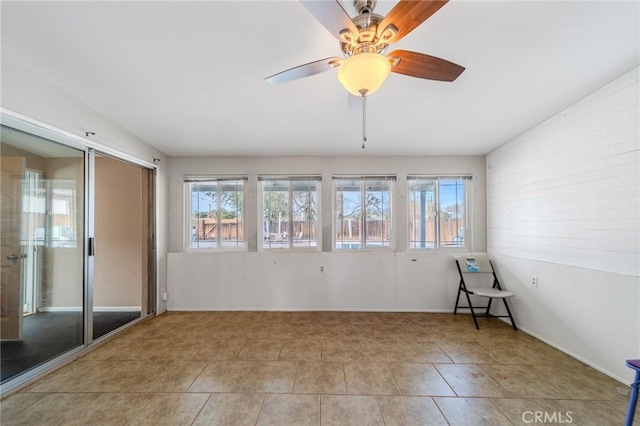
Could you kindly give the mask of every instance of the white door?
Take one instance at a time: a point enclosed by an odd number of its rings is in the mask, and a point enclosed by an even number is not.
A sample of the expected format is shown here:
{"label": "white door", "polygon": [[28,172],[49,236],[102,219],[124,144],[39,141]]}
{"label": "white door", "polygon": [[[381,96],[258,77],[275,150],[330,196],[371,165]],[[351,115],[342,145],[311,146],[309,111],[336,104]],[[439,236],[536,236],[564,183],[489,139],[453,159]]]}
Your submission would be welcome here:
{"label": "white door", "polygon": [[19,239],[22,214],[22,182],[25,170],[25,157],[4,157],[0,158],[1,170],[0,185],[1,189],[0,210],[0,314],[0,339],[18,339],[22,338],[23,296],[22,285],[23,261],[27,255],[22,249]]}

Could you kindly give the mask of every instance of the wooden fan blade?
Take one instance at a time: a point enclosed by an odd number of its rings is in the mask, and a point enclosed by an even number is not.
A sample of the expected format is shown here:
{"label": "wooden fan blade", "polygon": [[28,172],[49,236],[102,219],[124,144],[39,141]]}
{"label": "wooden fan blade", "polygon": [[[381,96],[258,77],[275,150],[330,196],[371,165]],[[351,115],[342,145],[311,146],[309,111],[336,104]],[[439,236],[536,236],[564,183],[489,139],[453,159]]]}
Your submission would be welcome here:
{"label": "wooden fan blade", "polygon": [[331,70],[338,67],[343,59],[336,57],[330,57],[295,67],[270,76],[265,79],[268,83],[275,84],[279,84],[307,77]]}
{"label": "wooden fan blade", "polygon": [[402,50],[395,50],[387,55],[388,58],[399,58],[399,62],[391,68],[392,72],[419,78],[443,81],[453,81],[466,69],[463,67],[443,59],[415,52]]}
{"label": "wooden fan blade", "polygon": [[385,29],[391,24],[396,27],[398,31],[396,35],[389,40],[389,43],[397,42],[431,16],[447,3],[448,0],[422,0],[418,1],[414,0],[401,0],[389,13],[382,21],[378,27],[378,37],[380,37]]}
{"label": "wooden fan blade", "polygon": [[335,37],[341,41],[340,32],[347,28],[355,38],[358,34],[357,28],[338,0],[325,0],[321,1],[317,0],[301,0],[301,2],[314,17]]}

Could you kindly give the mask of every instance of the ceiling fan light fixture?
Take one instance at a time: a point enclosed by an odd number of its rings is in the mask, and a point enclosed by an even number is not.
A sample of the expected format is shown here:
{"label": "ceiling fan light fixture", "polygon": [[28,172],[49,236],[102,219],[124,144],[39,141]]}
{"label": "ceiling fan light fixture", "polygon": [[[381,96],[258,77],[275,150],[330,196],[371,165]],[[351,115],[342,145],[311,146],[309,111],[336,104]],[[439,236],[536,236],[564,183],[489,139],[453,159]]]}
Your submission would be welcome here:
{"label": "ceiling fan light fixture", "polygon": [[360,53],[347,58],[342,64],[338,70],[338,79],[348,92],[356,96],[360,96],[369,95],[377,90],[384,82],[392,69],[388,59],[382,55],[377,53]]}

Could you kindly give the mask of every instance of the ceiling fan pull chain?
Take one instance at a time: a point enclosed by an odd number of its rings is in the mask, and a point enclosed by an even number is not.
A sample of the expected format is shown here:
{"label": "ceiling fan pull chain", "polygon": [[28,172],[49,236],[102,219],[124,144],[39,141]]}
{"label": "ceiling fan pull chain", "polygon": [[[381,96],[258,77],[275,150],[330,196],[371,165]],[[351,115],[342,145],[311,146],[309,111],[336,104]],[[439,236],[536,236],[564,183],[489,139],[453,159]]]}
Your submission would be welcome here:
{"label": "ceiling fan pull chain", "polygon": [[367,140],[366,133],[366,93],[363,93],[362,96],[363,117],[363,134],[362,149],[365,149],[365,144]]}

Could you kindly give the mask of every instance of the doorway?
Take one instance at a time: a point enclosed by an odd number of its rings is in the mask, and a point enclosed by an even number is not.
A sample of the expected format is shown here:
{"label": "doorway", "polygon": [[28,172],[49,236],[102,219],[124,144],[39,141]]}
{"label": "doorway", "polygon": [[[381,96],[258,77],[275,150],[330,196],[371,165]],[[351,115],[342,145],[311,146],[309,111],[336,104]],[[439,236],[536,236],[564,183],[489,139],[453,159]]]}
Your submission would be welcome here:
{"label": "doorway", "polygon": [[85,154],[83,150],[64,145],[21,131],[3,126],[1,130],[0,152],[2,201],[0,216],[1,254],[0,320],[1,382],[5,382],[83,345],[84,281],[85,195]]}
{"label": "doorway", "polygon": [[95,178],[95,251],[93,273],[93,297],[92,304],[93,340],[98,339],[125,324],[150,313],[149,295],[150,239],[150,216],[151,210],[149,192],[151,173],[149,169],[114,158],[101,153],[96,153],[94,162]]}
{"label": "doorway", "polygon": [[46,130],[15,119],[16,127],[1,125],[0,142],[1,187],[0,214],[0,380],[3,392],[56,365],[125,326],[155,311],[154,193],[155,169],[117,159],[116,155],[103,154],[53,131]]}

